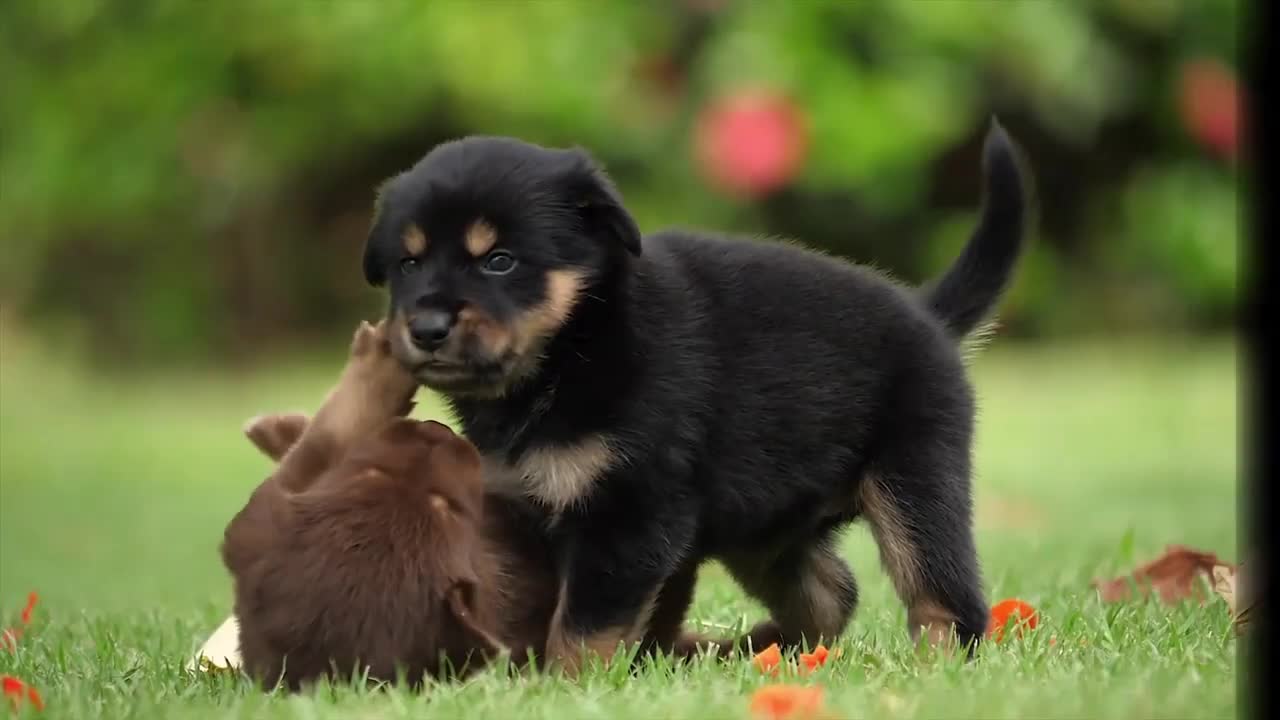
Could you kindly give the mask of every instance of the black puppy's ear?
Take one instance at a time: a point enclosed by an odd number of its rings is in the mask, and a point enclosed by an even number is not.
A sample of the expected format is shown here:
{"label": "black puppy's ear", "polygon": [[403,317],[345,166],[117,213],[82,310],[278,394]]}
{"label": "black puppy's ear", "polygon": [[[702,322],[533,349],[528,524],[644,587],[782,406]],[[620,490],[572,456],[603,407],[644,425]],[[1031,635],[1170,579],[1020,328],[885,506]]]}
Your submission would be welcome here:
{"label": "black puppy's ear", "polygon": [[386,274],[387,260],[384,256],[383,246],[385,235],[386,216],[385,209],[388,186],[392,180],[388,180],[378,187],[374,204],[373,217],[368,235],[365,243],[363,259],[363,271],[366,281],[370,286],[377,287],[384,285],[387,279]]}
{"label": "black puppy's ear", "polygon": [[613,182],[599,165],[585,150],[575,147],[572,151],[577,164],[570,190],[575,204],[581,214],[584,225],[588,230],[608,237],[633,255],[641,255],[641,233],[635,220],[625,208],[620,194]]}
{"label": "black puppy's ear", "polygon": [[490,657],[506,652],[508,648],[490,631],[479,624],[474,613],[476,584],[471,580],[458,580],[449,590],[445,603],[449,613],[467,637],[473,647],[477,648]]}

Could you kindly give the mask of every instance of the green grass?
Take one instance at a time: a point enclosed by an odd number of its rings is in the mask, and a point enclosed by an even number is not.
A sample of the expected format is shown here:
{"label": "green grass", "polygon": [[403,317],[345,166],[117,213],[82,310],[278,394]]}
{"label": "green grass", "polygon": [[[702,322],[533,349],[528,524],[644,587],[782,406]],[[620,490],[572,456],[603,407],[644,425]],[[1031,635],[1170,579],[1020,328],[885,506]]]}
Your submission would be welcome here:
{"label": "green grass", "polygon": [[[520,717],[525,718],[745,718],[751,690],[769,682],[745,662],[674,669],[657,662],[634,677],[619,669],[590,671],[577,685],[549,678],[511,679],[492,671],[463,686],[441,686],[420,695],[339,687],[300,697],[266,696],[241,679],[188,676],[182,664],[229,611],[229,583],[215,552],[223,526],[270,467],[238,433],[242,420],[262,410],[313,409],[342,360],[341,351],[307,365],[282,365],[242,376],[173,375],[141,381],[95,381],[7,338],[0,365],[0,619],[12,620],[31,589],[42,594],[37,619],[15,655],[0,651],[0,672],[24,677],[45,694],[47,717],[274,718]],[[1235,644],[1223,602],[1169,608],[1149,603],[1102,606],[1089,586],[1092,577],[1122,573],[1178,541],[1236,560],[1236,432],[1234,348],[1224,343],[1166,342],[1029,347],[998,343],[974,367],[982,408],[976,460],[979,545],[990,599],[1019,596],[1041,609],[1041,628],[1022,641],[985,647],[979,661],[970,665],[918,658],[906,641],[904,614],[878,564],[869,532],[860,527],[849,532],[845,551],[860,581],[863,598],[840,657],[807,681],[824,685],[827,706],[837,717],[972,718],[1228,717],[1236,714]],[[692,617],[727,626],[761,614],[714,565],[702,574]]]}

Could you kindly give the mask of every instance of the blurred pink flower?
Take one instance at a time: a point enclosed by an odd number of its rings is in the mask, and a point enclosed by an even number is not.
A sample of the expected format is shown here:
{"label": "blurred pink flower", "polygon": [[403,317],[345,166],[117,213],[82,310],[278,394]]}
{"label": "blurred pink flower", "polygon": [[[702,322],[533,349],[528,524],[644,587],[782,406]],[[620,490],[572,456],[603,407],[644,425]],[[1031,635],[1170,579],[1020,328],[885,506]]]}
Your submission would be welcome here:
{"label": "blurred pink flower", "polygon": [[1236,158],[1240,142],[1239,91],[1234,71],[1219,61],[1208,57],[1187,61],[1181,67],[1179,81],[1179,100],[1182,119],[1187,129],[1196,140],[1218,154],[1232,161]]}
{"label": "blurred pink flower", "polygon": [[803,165],[807,149],[807,130],[802,111],[788,98],[772,90],[755,89],[738,91],[715,101],[703,109],[698,119],[694,137],[696,159],[701,170],[715,186],[730,193],[748,196],[764,195],[784,185],[796,177]]}

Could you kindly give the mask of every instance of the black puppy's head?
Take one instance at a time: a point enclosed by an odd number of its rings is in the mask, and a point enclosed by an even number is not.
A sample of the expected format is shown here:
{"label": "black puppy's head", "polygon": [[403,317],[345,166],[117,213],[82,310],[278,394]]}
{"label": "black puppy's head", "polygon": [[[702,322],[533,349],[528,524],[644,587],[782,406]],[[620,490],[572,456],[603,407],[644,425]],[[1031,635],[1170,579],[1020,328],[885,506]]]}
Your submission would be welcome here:
{"label": "black puppy's head", "polygon": [[640,251],[640,233],[611,182],[587,152],[577,149],[548,149],[509,138],[471,137],[439,145],[409,170],[389,180],[381,189],[364,259],[365,278],[373,286],[389,286],[390,338],[394,354],[426,386],[456,396],[497,396],[534,371],[547,344],[563,327],[583,295],[610,270]]}

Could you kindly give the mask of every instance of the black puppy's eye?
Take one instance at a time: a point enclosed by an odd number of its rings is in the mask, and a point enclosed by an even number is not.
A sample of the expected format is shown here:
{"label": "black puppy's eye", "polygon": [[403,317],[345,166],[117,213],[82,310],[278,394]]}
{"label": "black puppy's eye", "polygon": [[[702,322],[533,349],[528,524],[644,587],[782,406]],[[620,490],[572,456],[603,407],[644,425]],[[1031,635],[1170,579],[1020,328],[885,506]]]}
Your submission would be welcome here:
{"label": "black puppy's eye", "polygon": [[420,266],[420,262],[417,258],[409,257],[401,260],[399,266],[402,274],[407,275],[417,271]]}
{"label": "black puppy's eye", "polygon": [[505,251],[495,251],[488,254],[485,258],[481,266],[483,271],[490,274],[500,275],[508,273],[516,267],[516,259],[509,253]]}

